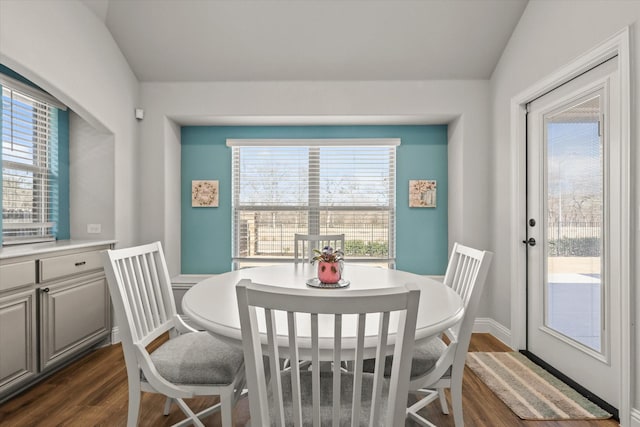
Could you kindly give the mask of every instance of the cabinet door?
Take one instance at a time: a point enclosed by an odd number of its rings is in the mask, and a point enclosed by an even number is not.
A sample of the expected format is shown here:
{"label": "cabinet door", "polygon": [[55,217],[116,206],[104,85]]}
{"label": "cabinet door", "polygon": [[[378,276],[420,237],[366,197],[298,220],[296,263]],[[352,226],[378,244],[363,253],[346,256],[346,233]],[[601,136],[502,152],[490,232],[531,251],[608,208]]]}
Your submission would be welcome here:
{"label": "cabinet door", "polygon": [[32,378],[37,371],[35,289],[0,298],[0,394]]}
{"label": "cabinet door", "polygon": [[102,271],[52,285],[42,284],[40,290],[41,363],[41,370],[45,369],[77,354],[80,350],[87,348],[101,340],[109,334],[110,324],[110,301],[105,277]]}

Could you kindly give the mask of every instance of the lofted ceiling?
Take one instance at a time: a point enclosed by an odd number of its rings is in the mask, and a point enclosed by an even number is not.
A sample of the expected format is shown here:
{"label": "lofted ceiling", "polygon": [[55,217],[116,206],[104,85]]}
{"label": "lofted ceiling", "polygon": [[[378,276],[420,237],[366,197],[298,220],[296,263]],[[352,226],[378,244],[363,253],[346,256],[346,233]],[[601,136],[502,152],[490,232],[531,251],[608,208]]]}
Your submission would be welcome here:
{"label": "lofted ceiling", "polygon": [[233,81],[327,81],[489,79],[526,5],[528,0],[190,0],[81,0],[104,22],[139,80],[144,82]]}

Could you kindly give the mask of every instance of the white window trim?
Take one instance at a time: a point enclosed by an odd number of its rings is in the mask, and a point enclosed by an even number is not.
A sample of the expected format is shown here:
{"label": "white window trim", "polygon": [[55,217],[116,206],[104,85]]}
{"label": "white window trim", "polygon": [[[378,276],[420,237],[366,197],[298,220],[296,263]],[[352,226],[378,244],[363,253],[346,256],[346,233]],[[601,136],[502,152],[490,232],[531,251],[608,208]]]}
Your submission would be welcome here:
{"label": "white window trim", "polygon": [[225,144],[229,147],[258,146],[339,146],[343,147],[356,146],[399,146],[402,141],[398,138],[347,138],[343,139],[329,138],[327,139],[227,139]]}
{"label": "white window trim", "polygon": [[[280,139],[226,139],[226,145],[231,148],[244,147],[288,147],[295,146],[318,147],[356,147],[361,146],[396,147],[401,144],[401,138],[332,138],[310,139],[291,139],[284,138]],[[389,247],[389,257],[385,258],[368,258],[365,260],[351,260],[351,262],[360,262],[375,263],[386,262],[389,268],[395,268],[395,238],[396,234],[395,227],[395,220],[397,215],[395,211],[395,207],[396,199],[394,190],[394,196],[392,202],[394,207],[393,242],[393,248]],[[265,262],[269,263],[280,262],[284,262],[279,258],[271,258],[265,257],[258,260],[251,257],[236,257],[234,252],[233,263],[233,268],[237,269],[240,262]],[[363,207],[338,207],[334,210],[345,210],[352,211],[356,210],[373,211],[378,209],[385,212],[389,208]],[[267,211],[274,210],[274,206],[267,205],[252,207],[252,210],[261,211],[259,210]],[[287,210],[296,211],[301,209],[298,207],[290,207],[290,208],[278,206],[278,210],[284,211]],[[315,230],[312,234],[318,234],[319,230]],[[236,237],[233,236],[234,242]],[[396,183],[394,178],[394,186]]]}
{"label": "white window trim", "polygon": [[[0,221],[3,221],[2,225],[3,235],[5,230],[27,229],[36,230],[42,230],[40,235],[7,239],[2,238],[2,246],[14,245],[31,243],[44,242],[55,240],[55,235],[45,233],[45,229],[53,229],[57,223],[50,222],[10,223],[5,223],[1,208],[0,210]],[[66,110],[66,107],[48,93],[0,73],[0,94],[3,87],[13,92],[32,99],[48,106],[47,108],[56,108],[60,110]],[[13,162],[9,160],[2,159],[0,163],[4,174],[4,167],[20,170],[31,171],[35,174],[43,171],[41,167],[37,166]],[[48,194],[41,200],[39,210],[46,211],[50,209],[50,193],[46,193]],[[52,162],[50,158],[45,172],[50,173],[50,167]],[[49,219],[49,215],[44,215],[43,219]],[[48,145],[52,141],[47,141],[47,149],[50,150]],[[49,178],[46,178],[47,186],[49,185]],[[1,178],[0,185],[3,185]]]}
{"label": "white window trim", "polygon": [[35,98],[64,111],[67,111],[67,106],[62,103],[57,99],[48,93],[1,73],[0,74],[0,86],[5,86],[29,96]]}

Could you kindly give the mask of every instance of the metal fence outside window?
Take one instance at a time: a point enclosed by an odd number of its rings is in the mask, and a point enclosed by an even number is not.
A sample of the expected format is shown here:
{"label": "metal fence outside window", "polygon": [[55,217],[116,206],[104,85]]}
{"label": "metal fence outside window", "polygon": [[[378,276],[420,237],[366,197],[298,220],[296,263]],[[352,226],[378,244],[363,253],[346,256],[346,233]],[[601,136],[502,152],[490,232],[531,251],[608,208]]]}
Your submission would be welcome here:
{"label": "metal fence outside window", "polygon": [[601,222],[559,222],[548,224],[548,232],[547,236],[549,245],[549,255],[561,257],[600,256],[602,251],[602,226]]}
{"label": "metal fence outside window", "polygon": [[[243,238],[240,244],[241,256],[246,257],[257,256],[280,257],[293,257],[294,253],[293,242],[295,233],[307,234],[308,230],[306,224],[251,223],[245,222],[241,234]],[[345,248],[339,248],[344,250],[346,256],[357,257],[374,257],[378,258],[388,256],[389,250],[388,246],[389,232],[388,227],[378,224],[356,224],[343,223],[335,227],[325,226],[321,228],[320,234],[345,234]]]}

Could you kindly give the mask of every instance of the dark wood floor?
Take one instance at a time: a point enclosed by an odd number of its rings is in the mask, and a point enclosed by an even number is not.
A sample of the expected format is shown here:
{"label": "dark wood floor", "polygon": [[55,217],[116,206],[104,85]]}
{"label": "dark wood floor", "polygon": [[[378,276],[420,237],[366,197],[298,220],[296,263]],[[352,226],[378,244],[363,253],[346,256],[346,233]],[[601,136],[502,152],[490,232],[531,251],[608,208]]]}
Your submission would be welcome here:
{"label": "dark wood floor", "polygon": [[[4,427],[15,426],[125,426],[128,396],[126,375],[121,347],[116,345],[98,350],[58,372],[44,381],[0,406],[0,425]],[[610,427],[619,425],[614,420],[596,421],[521,421],[466,367],[463,389],[465,423],[467,427]],[[167,426],[181,420],[184,416],[175,406],[168,417],[162,415],[164,399],[161,395],[143,393],[140,422],[140,426]],[[488,334],[474,334],[469,351],[509,351],[509,348]],[[453,418],[440,414],[439,405],[436,401],[422,411],[425,416],[440,427],[453,427]],[[235,426],[244,426],[248,420],[248,402],[243,398],[234,409]],[[199,398],[188,401],[194,409],[203,408],[214,403],[216,398]],[[220,426],[219,414],[215,414],[203,421],[208,426]]]}

